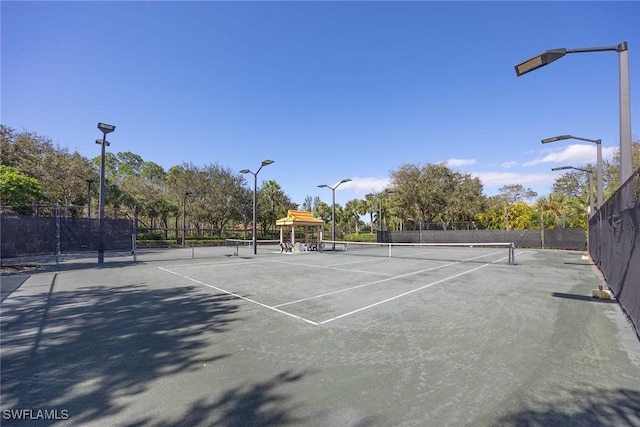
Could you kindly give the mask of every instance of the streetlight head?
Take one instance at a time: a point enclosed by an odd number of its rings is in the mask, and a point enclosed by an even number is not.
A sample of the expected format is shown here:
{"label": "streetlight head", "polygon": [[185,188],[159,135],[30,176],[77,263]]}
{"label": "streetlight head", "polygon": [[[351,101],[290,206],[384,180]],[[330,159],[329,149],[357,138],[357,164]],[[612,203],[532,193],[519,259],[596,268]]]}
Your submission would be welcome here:
{"label": "streetlight head", "polygon": [[[103,144],[103,140],[101,139],[96,139],[95,143],[101,145]],[[106,140],[104,140],[105,147],[106,146],[110,146],[110,142]]]}
{"label": "streetlight head", "polygon": [[529,59],[515,66],[515,69],[517,76],[520,76],[534,70],[549,64],[566,55],[567,51],[565,48],[555,49],[549,50],[539,55]]}
{"label": "streetlight head", "polygon": [[558,141],[563,140],[571,139],[572,138],[571,135],[558,135],[560,136],[556,136],[549,138],[541,140],[542,143],[544,144]]}
{"label": "streetlight head", "polygon": [[328,185],[324,184],[320,185],[317,186],[320,188],[330,188]]}
{"label": "streetlight head", "polygon": [[262,161],[261,165],[264,166],[270,165],[271,164],[275,162],[272,160],[265,160],[263,161]]}
{"label": "streetlight head", "polygon": [[248,169],[243,169],[239,171],[239,173],[244,174],[250,173],[250,170]]}
{"label": "streetlight head", "polygon": [[550,169],[553,171],[566,170],[571,169],[575,169],[571,166],[560,166],[562,167],[557,167]]}
{"label": "streetlight head", "polygon": [[116,127],[116,126],[103,123],[98,123],[97,128],[105,134],[115,131]]}
{"label": "streetlight head", "polygon": [[352,179],[344,179],[340,181],[340,184],[352,181]]}

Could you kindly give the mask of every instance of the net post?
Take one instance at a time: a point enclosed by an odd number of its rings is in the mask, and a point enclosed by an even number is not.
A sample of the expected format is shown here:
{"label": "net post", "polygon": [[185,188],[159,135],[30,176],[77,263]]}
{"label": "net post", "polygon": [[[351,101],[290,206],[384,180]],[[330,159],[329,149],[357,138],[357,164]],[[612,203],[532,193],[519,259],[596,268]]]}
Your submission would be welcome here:
{"label": "net post", "polygon": [[514,265],[515,263],[515,245],[512,241],[509,246],[509,264]]}
{"label": "net post", "polygon": [[391,248],[391,243],[388,243],[388,257],[392,257]]}
{"label": "net post", "polygon": [[133,262],[135,262],[137,261],[136,252],[136,235],[137,234],[133,233],[131,235],[131,240],[132,248],[131,253],[133,257]]}

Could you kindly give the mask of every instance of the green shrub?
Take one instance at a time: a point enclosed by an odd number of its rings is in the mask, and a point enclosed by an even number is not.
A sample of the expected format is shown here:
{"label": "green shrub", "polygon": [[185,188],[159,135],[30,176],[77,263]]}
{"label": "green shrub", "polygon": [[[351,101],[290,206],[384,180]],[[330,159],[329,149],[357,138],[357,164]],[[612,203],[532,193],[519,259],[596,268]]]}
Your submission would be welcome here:
{"label": "green shrub", "polygon": [[348,241],[369,242],[376,242],[377,240],[377,234],[375,233],[352,233],[344,235],[344,240]]}

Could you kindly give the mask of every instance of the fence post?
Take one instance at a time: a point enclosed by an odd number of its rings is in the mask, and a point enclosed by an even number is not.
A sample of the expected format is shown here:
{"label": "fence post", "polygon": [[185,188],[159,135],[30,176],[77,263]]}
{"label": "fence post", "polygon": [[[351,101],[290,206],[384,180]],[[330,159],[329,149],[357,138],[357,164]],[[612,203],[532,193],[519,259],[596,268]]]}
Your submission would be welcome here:
{"label": "fence post", "polygon": [[60,226],[61,228],[60,220],[61,222],[60,215],[60,204],[56,203],[55,209],[56,221],[56,265],[60,264],[59,263],[59,258],[61,251],[61,245]]}
{"label": "fence post", "polygon": [[544,249],[545,247],[544,240],[545,242],[544,227],[544,214],[542,211],[541,216],[540,222],[541,226],[541,234],[540,232],[541,240],[541,248]]}
{"label": "fence post", "polygon": [[137,233],[138,219],[137,206],[134,206],[134,214],[132,232],[132,249],[133,261],[136,262],[137,260],[137,256],[136,252],[137,248],[136,242],[137,244]]}

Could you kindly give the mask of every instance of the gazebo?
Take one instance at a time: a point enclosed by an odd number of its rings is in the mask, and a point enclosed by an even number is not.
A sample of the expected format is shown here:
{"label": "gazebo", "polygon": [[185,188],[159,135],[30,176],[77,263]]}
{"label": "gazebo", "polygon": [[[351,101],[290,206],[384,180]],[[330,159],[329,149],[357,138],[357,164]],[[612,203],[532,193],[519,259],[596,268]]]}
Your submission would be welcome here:
{"label": "gazebo", "polygon": [[[322,232],[324,224],[324,220],[313,217],[312,213],[307,211],[288,210],[287,217],[276,220],[276,225],[280,230],[280,241],[282,244],[285,240],[285,227],[290,227],[290,242],[295,248],[295,228],[299,226],[304,226],[304,244],[310,244],[312,248],[317,247],[322,239]],[[317,228],[317,239],[313,242],[309,242],[309,227]],[[313,230],[311,234],[313,238]]]}

